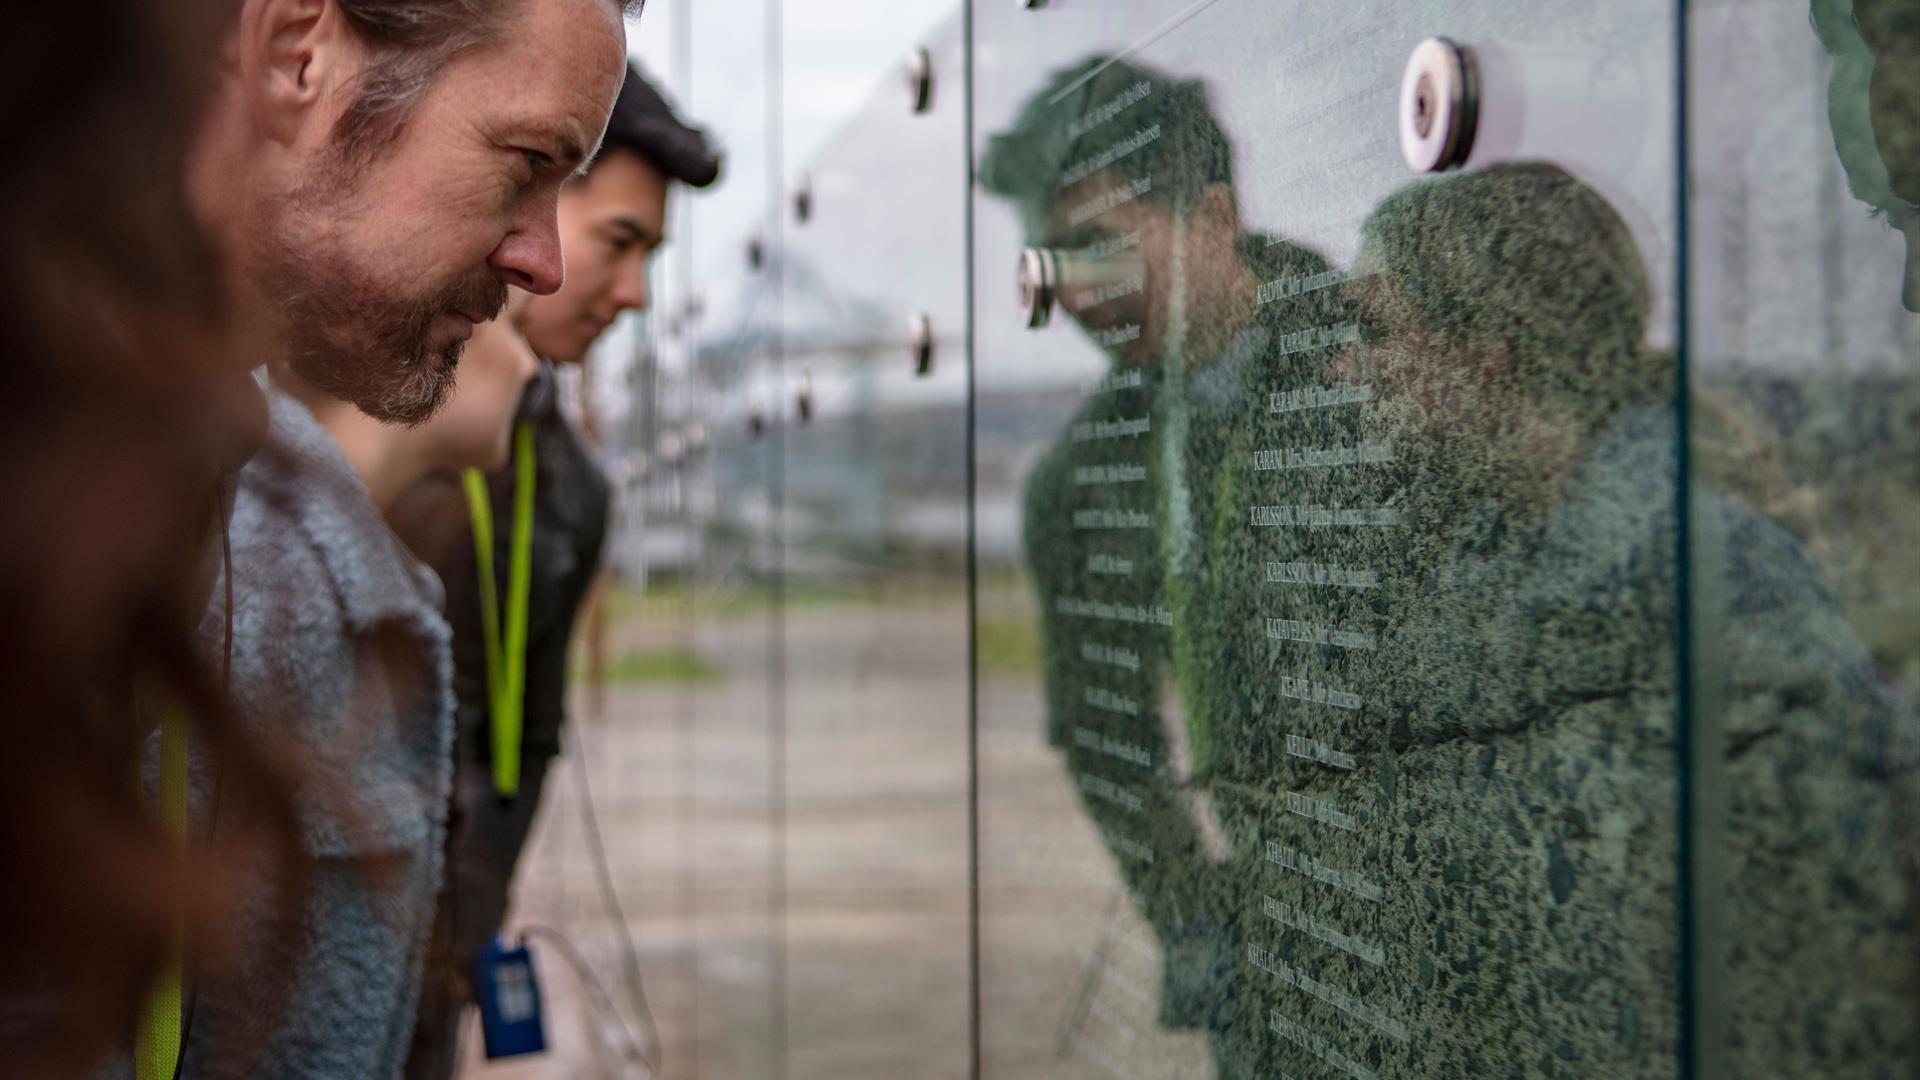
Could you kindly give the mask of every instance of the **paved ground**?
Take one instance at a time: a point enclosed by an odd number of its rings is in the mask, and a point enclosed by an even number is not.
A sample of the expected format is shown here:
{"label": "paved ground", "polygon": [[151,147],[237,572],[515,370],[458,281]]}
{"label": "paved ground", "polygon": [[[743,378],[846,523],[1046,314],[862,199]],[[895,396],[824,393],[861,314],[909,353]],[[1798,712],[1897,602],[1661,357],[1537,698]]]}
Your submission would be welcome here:
{"label": "paved ground", "polygon": [[[490,1079],[648,1077],[647,1067],[622,1055],[635,1014],[585,841],[579,768],[584,765],[660,1039],[657,1076],[679,1080],[872,1077],[881,1080],[965,1077],[968,1059],[968,960],[966,796],[966,615],[964,595],[952,589],[904,601],[795,604],[787,610],[785,692],[774,692],[765,609],[700,621],[697,648],[726,675],[698,686],[612,686],[597,711],[583,697],[576,714],[586,721],[548,794],[517,892],[517,922],[556,929],[581,953],[621,1018],[616,1020],[550,937],[533,937],[547,1004],[550,1052],[515,1062],[484,1064],[471,1037],[466,1077]],[[984,1006],[989,1077],[1205,1077],[1203,1043],[1154,1028],[1159,960],[1150,936],[1114,893],[1112,865],[1078,811],[1074,793],[1039,735],[1038,693],[1030,678],[1011,676],[983,684]],[[630,617],[612,631],[613,652],[684,641],[685,618],[657,610]]]}

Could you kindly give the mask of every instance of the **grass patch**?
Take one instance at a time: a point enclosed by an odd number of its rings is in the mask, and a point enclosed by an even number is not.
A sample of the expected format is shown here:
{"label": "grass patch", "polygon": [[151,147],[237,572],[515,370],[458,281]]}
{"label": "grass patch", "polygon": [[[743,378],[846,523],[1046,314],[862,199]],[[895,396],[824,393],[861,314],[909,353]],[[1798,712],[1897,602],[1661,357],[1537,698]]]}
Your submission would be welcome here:
{"label": "grass patch", "polygon": [[782,592],[761,581],[736,582],[716,588],[705,585],[695,588],[679,583],[649,585],[643,590],[620,584],[610,591],[607,598],[609,620],[617,622],[629,619],[672,621],[686,618],[690,611],[702,617],[736,617],[768,612],[777,600],[788,608],[812,608],[877,606],[899,599],[890,592],[859,583],[804,581],[789,581]]}
{"label": "grass patch", "polygon": [[635,618],[654,620],[666,620],[680,617],[695,594],[680,582],[656,583],[643,588],[636,588],[623,582],[617,582],[604,594],[608,620],[615,623]]}
{"label": "grass patch", "polygon": [[[605,671],[606,680],[609,685],[680,685],[716,683],[724,678],[724,671],[694,651],[682,647],[628,652],[608,661]],[[583,669],[576,672],[576,677],[584,681],[587,673]]]}
{"label": "grass patch", "polygon": [[886,578],[836,581],[812,578],[787,580],[781,590],[764,581],[734,581],[716,588],[705,584],[693,587],[684,582],[658,583],[639,590],[621,583],[609,591],[606,602],[609,620],[614,623],[637,620],[672,624],[693,616],[700,619],[749,617],[770,612],[777,603],[789,610],[858,609],[931,602],[962,602],[965,594],[965,580]]}
{"label": "grass patch", "polygon": [[1037,674],[1041,668],[1041,646],[1039,625],[1035,616],[982,616],[977,626],[976,658],[979,671],[982,675],[1020,676]]}

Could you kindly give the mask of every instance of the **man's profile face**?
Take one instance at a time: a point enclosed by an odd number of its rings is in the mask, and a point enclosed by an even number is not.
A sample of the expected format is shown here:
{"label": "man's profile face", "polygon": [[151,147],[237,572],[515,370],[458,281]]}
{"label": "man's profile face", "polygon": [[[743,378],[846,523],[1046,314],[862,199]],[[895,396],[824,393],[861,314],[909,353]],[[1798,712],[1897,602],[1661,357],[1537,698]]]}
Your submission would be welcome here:
{"label": "man's profile face", "polygon": [[[1052,209],[1048,240],[1062,260],[1058,303],[1062,312],[1074,320],[1122,367],[1146,366],[1162,353],[1172,284],[1169,275],[1176,232],[1172,207],[1155,198],[1133,198],[1134,180],[1103,171],[1067,187]],[[1086,216],[1093,207],[1124,199],[1118,206],[1090,217]]]}
{"label": "man's profile face", "polygon": [[273,198],[260,263],[267,285],[287,312],[293,370],[317,389],[352,402],[377,419],[414,424],[433,414],[450,393],[459,356],[475,326],[499,314],[511,285],[542,295],[559,290],[564,275],[555,214],[562,186],[594,149],[624,74],[624,26],[610,0],[519,0],[497,41],[467,51],[450,61],[416,104],[395,139],[358,161],[330,138],[303,149],[311,166],[304,180]]}
{"label": "man's profile face", "polygon": [[[1172,349],[1192,346],[1192,340],[1169,341],[1175,290],[1183,290],[1187,325],[1178,330],[1182,335],[1199,328],[1201,322],[1224,320],[1223,306],[1234,287],[1230,275],[1239,267],[1237,210],[1230,187],[1213,183],[1192,198],[1184,214],[1158,192],[1131,197],[1136,181],[1102,171],[1067,189],[1067,197],[1054,205],[1049,233],[1061,261],[1059,304],[1121,368],[1158,364]],[[1118,201],[1118,206],[1087,218],[1088,208]]]}
{"label": "man's profile face", "polygon": [[534,351],[556,362],[579,363],[593,344],[622,312],[646,309],[649,299],[647,285],[648,261],[663,239],[670,182],[664,174],[632,152],[614,149],[594,163],[590,173],[568,185],[559,198],[559,231],[565,258],[565,282],[555,294],[532,298],[521,324]]}

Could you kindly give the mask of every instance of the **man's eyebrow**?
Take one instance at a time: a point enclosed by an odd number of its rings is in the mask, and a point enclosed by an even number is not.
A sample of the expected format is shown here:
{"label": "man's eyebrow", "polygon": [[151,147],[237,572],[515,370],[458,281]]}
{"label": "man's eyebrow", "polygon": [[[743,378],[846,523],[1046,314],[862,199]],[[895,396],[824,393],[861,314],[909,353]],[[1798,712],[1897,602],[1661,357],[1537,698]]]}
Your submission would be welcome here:
{"label": "man's eyebrow", "polygon": [[582,175],[591,160],[589,152],[579,138],[571,133],[558,134],[559,161],[568,168],[569,173],[574,176]]}
{"label": "man's eyebrow", "polygon": [[575,164],[571,174],[571,179],[578,179],[585,176],[598,156],[604,136],[604,132],[594,140],[591,149],[584,148],[582,143],[570,136],[562,138],[568,154],[567,160]]}
{"label": "man's eyebrow", "polygon": [[548,156],[556,167],[571,175],[591,159],[591,146],[597,148],[598,138],[589,139],[584,137],[584,130],[569,120],[543,120],[527,117],[507,127],[507,137],[513,141],[537,150]]}
{"label": "man's eyebrow", "polygon": [[630,239],[637,243],[658,245],[662,240],[660,234],[638,220],[629,216],[622,215],[611,219],[607,223],[610,227],[628,234]]}
{"label": "man's eyebrow", "polygon": [[586,144],[576,132],[542,124],[512,125],[502,141],[538,151],[550,161],[550,168],[570,179],[576,178],[583,173],[591,162],[591,154]]}

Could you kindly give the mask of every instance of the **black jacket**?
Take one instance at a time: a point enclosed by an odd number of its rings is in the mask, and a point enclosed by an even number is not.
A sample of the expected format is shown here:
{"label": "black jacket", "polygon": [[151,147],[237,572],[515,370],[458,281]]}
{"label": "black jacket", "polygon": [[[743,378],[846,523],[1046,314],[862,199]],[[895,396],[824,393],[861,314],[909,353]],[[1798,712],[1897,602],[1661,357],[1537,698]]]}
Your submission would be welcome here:
{"label": "black jacket", "polygon": [[[580,435],[560,411],[551,388],[551,371],[543,368],[541,378],[528,388],[519,419],[534,426],[536,473],[522,756],[530,758],[557,754],[566,713],[567,653],[578,611],[600,566],[610,507],[611,487]],[[456,753],[461,760],[490,761],[489,711],[479,595],[470,518],[458,475],[448,472],[423,483],[395,512],[395,528],[440,575],[447,591],[447,615],[453,631],[456,710]],[[496,588],[505,609],[515,472],[512,463],[488,476],[494,515]]]}

